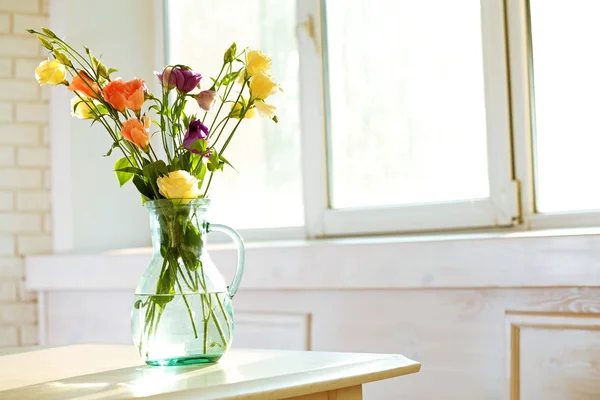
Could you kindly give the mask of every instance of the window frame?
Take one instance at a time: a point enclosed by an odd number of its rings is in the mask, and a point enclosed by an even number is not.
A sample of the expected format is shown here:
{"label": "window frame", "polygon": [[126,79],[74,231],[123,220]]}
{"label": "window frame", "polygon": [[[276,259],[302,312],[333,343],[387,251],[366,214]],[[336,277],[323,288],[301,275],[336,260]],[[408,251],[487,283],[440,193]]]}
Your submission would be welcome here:
{"label": "window frame", "polygon": [[369,234],[416,232],[424,231],[507,226],[512,226],[518,216],[518,187],[513,179],[509,89],[508,85],[504,11],[503,0],[481,0],[482,35],[487,132],[488,169],[490,189],[490,198],[451,202],[347,209],[331,209],[329,202],[329,174],[322,171],[331,171],[328,163],[329,131],[327,84],[327,47],[325,18],[326,0],[298,1],[298,20],[303,22],[298,26],[311,28],[299,32],[300,80],[317,84],[301,85],[302,155],[306,234],[309,238]]}
{"label": "window frame", "polygon": [[513,134],[513,147],[516,178],[520,185],[521,229],[527,230],[600,226],[600,211],[579,211],[548,213],[539,213],[536,208],[535,182],[534,146],[535,124],[535,97],[534,88],[533,49],[529,0],[506,0],[506,4],[508,48]]}

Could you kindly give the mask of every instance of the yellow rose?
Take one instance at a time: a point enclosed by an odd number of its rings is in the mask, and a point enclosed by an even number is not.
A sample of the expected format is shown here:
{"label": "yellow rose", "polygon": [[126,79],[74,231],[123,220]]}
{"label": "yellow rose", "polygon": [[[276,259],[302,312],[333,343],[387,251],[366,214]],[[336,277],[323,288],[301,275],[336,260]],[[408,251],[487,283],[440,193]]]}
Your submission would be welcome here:
{"label": "yellow rose", "polygon": [[187,203],[190,199],[194,199],[200,197],[202,193],[198,185],[199,181],[187,172],[183,170],[169,172],[168,176],[158,177],[157,182],[160,194],[169,199],[187,199],[187,201],[180,202],[183,204]]}
{"label": "yellow rose", "polygon": [[275,115],[276,108],[274,105],[270,105],[261,100],[256,100],[255,104],[256,106],[256,110],[258,111],[259,115],[266,118],[271,119],[276,116]]}
{"label": "yellow rose", "polygon": [[42,85],[46,84],[55,85],[61,84],[65,79],[66,71],[64,65],[60,63],[56,60],[49,60],[42,61],[36,69],[35,72],[35,76],[39,84]]}
{"label": "yellow rose", "polygon": [[[234,118],[239,119],[244,104],[247,104],[247,100],[243,98],[240,100],[242,101],[232,104],[230,116]],[[255,114],[255,110],[256,109],[252,108],[245,111],[244,117],[245,119],[249,119],[253,117]]]}
{"label": "yellow rose", "polygon": [[89,103],[89,100],[82,100],[76,96],[71,99],[71,115],[77,118],[82,119],[91,119],[95,117],[95,115],[92,111],[95,107]]}
{"label": "yellow rose", "polygon": [[247,50],[246,53],[246,69],[250,77],[260,72],[267,73],[271,67],[271,59],[267,56],[260,50]]}
{"label": "yellow rose", "polygon": [[279,90],[281,90],[279,85],[275,82],[271,76],[265,73],[260,72],[252,76],[249,84],[251,96],[254,99],[259,99],[264,100]]}

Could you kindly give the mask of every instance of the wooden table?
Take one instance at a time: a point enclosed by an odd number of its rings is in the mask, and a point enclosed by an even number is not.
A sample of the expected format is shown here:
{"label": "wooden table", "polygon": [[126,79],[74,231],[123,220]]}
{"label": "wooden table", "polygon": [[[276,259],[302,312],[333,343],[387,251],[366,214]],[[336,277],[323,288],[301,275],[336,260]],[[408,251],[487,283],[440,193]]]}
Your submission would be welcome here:
{"label": "wooden table", "polygon": [[159,367],[147,366],[141,362],[133,346],[109,345],[74,345],[62,347],[43,348],[39,347],[0,349],[0,400],[20,399],[121,399],[143,397],[166,399],[233,399],[358,400],[362,399],[362,384],[418,372],[421,364],[400,355],[281,351],[265,350],[233,350],[217,364],[206,366]]}

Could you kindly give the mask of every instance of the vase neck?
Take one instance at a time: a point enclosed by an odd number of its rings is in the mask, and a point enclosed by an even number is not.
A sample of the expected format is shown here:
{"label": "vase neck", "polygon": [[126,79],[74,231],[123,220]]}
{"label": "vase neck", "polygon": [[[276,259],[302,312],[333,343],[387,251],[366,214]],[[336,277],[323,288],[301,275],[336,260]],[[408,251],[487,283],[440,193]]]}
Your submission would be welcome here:
{"label": "vase neck", "polygon": [[193,203],[181,204],[174,204],[166,203],[159,206],[148,207],[150,219],[150,226],[152,238],[153,250],[155,254],[165,254],[165,249],[172,253],[174,248],[180,256],[185,256],[185,252],[190,252],[196,255],[201,255],[204,250],[208,225],[205,218],[206,210],[205,206],[199,206]]}

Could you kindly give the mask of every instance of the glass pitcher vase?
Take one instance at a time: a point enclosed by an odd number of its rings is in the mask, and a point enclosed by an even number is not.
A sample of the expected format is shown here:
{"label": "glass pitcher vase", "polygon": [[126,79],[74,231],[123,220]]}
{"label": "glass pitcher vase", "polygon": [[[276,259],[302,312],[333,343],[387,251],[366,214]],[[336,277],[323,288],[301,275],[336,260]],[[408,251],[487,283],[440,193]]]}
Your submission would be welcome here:
{"label": "glass pitcher vase", "polygon": [[[237,232],[228,226],[208,223],[205,218],[210,203],[209,199],[170,199],[147,201],[145,205],[149,212],[153,247],[152,257],[136,288],[131,316],[132,336],[141,358],[149,365],[187,365],[217,362],[228,350],[231,344],[234,326],[234,315],[231,301],[237,290],[243,274],[245,254],[243,240]],[[207,235],[208,231],[220,231],[230,236],[237,246],[238,254],[237,269],[231,285],[227,286],[224,279],[211,260],[207,251]]]}

